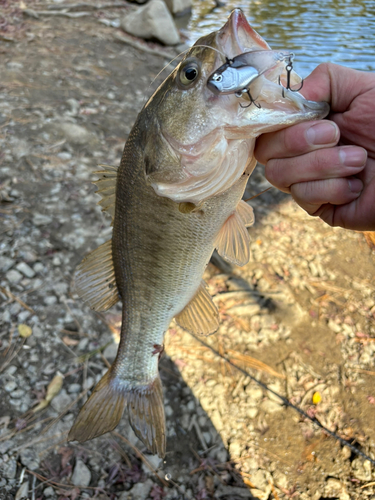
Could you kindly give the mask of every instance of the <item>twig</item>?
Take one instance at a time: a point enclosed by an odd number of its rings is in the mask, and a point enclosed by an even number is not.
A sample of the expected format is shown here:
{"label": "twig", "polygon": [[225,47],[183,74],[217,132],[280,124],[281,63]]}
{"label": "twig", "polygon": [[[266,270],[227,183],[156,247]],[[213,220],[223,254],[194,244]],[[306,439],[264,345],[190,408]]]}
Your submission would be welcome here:
{"label": "twig", "polygon": [[11,302],[15,301],[17,302],[24,308],[33,314],[36,314],[34,310],[26,304],[19,298],[16,296],[11,292],[4,287],[1,286],[0,289],[1,292],[8,296]]}
{"label": "twig", "polygon": [[130,468],[131,470],[132,466],[131,462],[128,456],[118,443],[113,439],[111,439],[110,442],[112,446],[116,449],[125,461],[129,468]]}
{"label": "twig", "polygon": [[127,445],[131,447],[136,454],[146,465],[153,473],[159,480],[164,486],[169,487],[169,486],[168,482],[158,475],[156,471],[140,450],[133,445],[123,436],[117,432],[112,430],[111,435],[115,436],[124,441]]}
{"label": "twig", "polygon": [[3,364],[0,368],[0,372],[2,372],[11,362],[18,354],[23,347],[26,341],[26,338],[23,338],[23,339],[20,346],[17,351],[14,349],[13,353],[9,357]]}
{"label": "twig", "polygon": [[114,38],[119,41],[129,45],[133,47],[146,53],[148,53],[156,56],[163,57],[169,59],[174,59],[175,55],[162,51],[164,50],[159,50],[153,49],[143,44],[125,36],[118,32],[114,32]]}
{"label": "twig", "polygon": [[291,403],[287,398],[279,394],[275,391],[271,389],[264,383],[258,380],[244,369],[234,363],[227,357],[222,355],[215,349],[194,334],[190,333],[190,335],[203,345],[212,351],[216,355],[226,360],[226,362],[241,372],[260,386],[279,398],[287,406],[295,410],[306,419],[310,421],[343,445],[349,447],[356,455],[360,456],[369,461],[375,466],[375,460],[368,456],[349,442],[330,430],[318,421],[315,417],[311,417],[300,408]]}
{"label": "twig", "polygon": [[72,4],[66,4],[62,3],[61,5],[51,4],[46,6],[48,10],[64,10],[68,11],[76,9],[99,10],[111,8],[127,8],[127,5],[123,2],[106,3],[100,4],[94,4],[83,2],[82,3]]}
{"label": "twig", "polygon": [[247,202],[261,195],[271,189],[274,186],[269,186],[269,187],[257,194],[245,200],[242,201]]}
{"label": "twig", "polygon": [[38,19],[40,15],[41,16],[61,16],[71,18],[78,18],[92,15],[88,12],[72,12],[72,13],[61,10],[62,11],[38,11],[31,9],[24,9],[22,12],[30,17]]}
{"label": "twig", "polygon": [[369,483],[368,483],[364,485],[363,485],[359,488],[362,489],[372,486],[375,486],[375,482],[371,482]]}
{"label": "twig", "polygon": [[204,451],[207,451],[208,448],[201,431],[197,422],[197,418],[196,414],[194,414],[190,422],[188,430],[189,432],[193,426],[195,430],[195,431]]}

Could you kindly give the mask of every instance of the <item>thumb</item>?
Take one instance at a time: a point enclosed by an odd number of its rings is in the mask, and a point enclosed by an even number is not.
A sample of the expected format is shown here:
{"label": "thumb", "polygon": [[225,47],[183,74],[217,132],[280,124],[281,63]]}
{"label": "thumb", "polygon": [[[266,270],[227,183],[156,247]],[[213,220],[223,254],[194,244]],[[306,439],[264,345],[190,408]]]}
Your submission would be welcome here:
{"label": "thumb", "polygon": [[306,99],[317,101],[324,101],[330,103],[331,111],[336,112],[344,112],[348,110],[352,101],[359,95],[374,87],[373,76],[369,73],[359,71],[342,66],[330,63],[323,63],[316,68],[304,81],[304,85],[300,92]]}

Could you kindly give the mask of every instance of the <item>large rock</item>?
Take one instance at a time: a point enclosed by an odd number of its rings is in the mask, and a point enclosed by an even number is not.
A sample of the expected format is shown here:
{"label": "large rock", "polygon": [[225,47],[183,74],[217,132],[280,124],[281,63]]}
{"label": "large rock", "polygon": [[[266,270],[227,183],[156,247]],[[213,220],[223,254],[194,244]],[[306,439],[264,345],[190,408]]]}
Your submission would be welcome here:
{"label": "large rock", "polygon": [[165,2],[171,13],[176,16],[180,16],[186,14],[190,12],[192,8],[192,0],[165,0]]}
{"label": "large rock", "polygon": [[166,5],[163,0],[151,0],[149,3],[133,12],[129,13],[122,19],[121,24],[122,29],[132,35],[145,39],[156,39],[166,45],[177,45],[180,41],[180,37],[171,15]]}

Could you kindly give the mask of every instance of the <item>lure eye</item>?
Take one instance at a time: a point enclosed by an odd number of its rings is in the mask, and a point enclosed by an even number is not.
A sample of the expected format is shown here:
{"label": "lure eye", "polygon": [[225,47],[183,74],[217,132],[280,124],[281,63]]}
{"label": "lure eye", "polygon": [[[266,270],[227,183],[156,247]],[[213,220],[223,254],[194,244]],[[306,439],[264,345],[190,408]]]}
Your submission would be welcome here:
{"label": "lure eye", "polygon": [[196,81],[200,74],[200,66],[199,66],[197,61],[195,60],[193,61],[187,62],[180,71],[179,77],[180,83],[181,83],[183,87],[187,87],[191,85],[194,81]]}

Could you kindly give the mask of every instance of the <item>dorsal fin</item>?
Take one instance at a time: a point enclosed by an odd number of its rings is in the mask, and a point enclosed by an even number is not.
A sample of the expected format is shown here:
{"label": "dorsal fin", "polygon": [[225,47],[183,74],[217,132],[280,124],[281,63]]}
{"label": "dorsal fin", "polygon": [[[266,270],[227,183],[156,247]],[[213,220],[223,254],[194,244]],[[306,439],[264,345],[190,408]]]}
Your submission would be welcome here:
{"label": "dorsal fin", "polygon": [[100,195],[102,199],[97,203],[102,206],[102,210],[107,212],[112,216],[112,222],[114,217],[115,211],[115,199],[116,187],[117,175],[118,167],[111,166],[102,164],[104,165],[98,165],[104,169],[104,170],[94,172],[94,174],[99,176],[99,179],[93,182],[97,187],[98,189],[96,193]]}
{"label": "dorsal fin", "polygon": [[206,288],[206,283],[202,280],[197,292],[193,298],[182,311],[175,318],[178,325],[190,332],[197,334],[209,335],[215,332],[219,328],[218,312],[216,307]]}
{"label": "dorsal fin", "polygon": [[76,269],[74,277],[74,286],[76,291],[81,298],[90,305],[90,307],[96,311],[105,311],[117,303],[120,298],[117,287],[112,256],[112,240],[109,240],[87,255]]}

